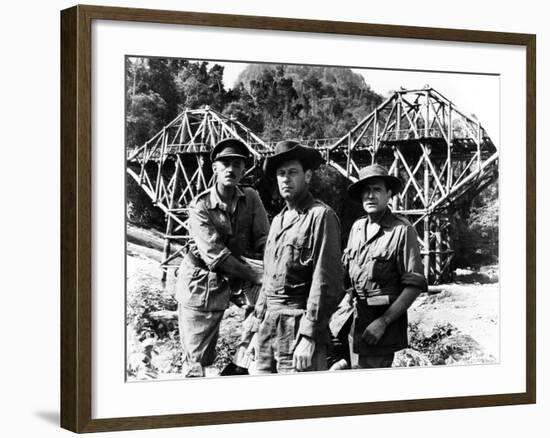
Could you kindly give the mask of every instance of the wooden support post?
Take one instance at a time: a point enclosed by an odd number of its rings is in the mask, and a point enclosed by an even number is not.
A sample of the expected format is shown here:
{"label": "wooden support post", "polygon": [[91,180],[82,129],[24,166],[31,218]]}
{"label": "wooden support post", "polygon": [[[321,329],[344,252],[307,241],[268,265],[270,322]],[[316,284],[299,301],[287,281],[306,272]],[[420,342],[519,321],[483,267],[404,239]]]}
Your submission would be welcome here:
{"label": "wooden support post", "polygon": [[481,126],[479,120],[477,123],[477,161],[478,167],[477,165],[477,170],[480,171],[481,167],[481,143],[482,139],[481,134]]}
{"label": "wooden support post", "polygon": [[201,155],[197,157],[198,170],[198,175],[196,185],[196,189],[195,194],[198,194],[207,188],[203,186],[202,180],[206,180],[204,175],[205,163],[205,159],[203,155]]}
{"label": "wooden support post", "polygon": [[453,183],[453,178],[452,157],[452,153],[451,149],[452,143],[452,105],[449,105],[448,131],[447,146],[448,167],[447,172],[447,184],[446,188],[448,194]]}
{"label": "wooden support post", "polygon": [[444,236],[445,242],[445,246],[447,251],[445,265],[446,269],[445,278],[448,281],[452,281],[451,263],[454,253],[452,249],[452,245],[450,231],[450,227],[449,220],[447,220],[445,230]]}
{"label": "wooden support post", "polygon": [[[174,221],[171,215],[167,215],[167,223],[165,236],[164,243],[162,263],[166,262],[170,255],[171,245],[171,239],[168,237],[172,235],[174,226]],[[175,170],[174,180],[174,184],[170,196],[170,200],[169,209],[171,210],[176,207],[176,201],[178,198],[177,192],[179,191],[180,167],[178,160],[174,160]],[[167,273],[167,268],[165,267],[162,271],[161,281],[166,281]]]}
{"label": "wooden support post", "polygon": [[435,242],[436,248],[435,246],[436,251],[435,258],[435,267],[436,281],[440,280],[443,274],[442,269],[442,253],[443,249],[442,240],[441,217],[437,216],[435,220]]}
{"label": "wooden support post", "polygon": [[[392,202],[392,211],[396,212],[399,207],[399,196],[398,194],[394,194]],[[399,178],[398,167],[399,169],[399,160],[395,158],[395,166],[393,166],[392,176]],[[394,152],[395,155],[395,150]],[[395,145],[394,148],[395,149]]]}
{"label": "wooden support post", "polygon": [[348,152],[347,156],[346,169],[347,178],[349,179],[351,175],[351,150],[352,140],[351,135],[349,135],[348,139],[348,147],[347,145]]}
{"label": "wooden support post", "polygon": [[374,109],[374,116],[373,137],[373,164],[374,162],[374,156],[376,156],[379,147],[378,136],[378,109]]}
{"label": "wooden support post", "polygon": [[426,112],[425,117],[426,117],[424,129],[424,135],[427,139],[429,131],[429,96],[428,91],[425,92],[425,96],[426,102],[425,101],[426,108]]}
{"label": "wooden support post", "polygon": [[396,139],[397,141],[400,137],[401,133],[401,109],[402,105],[400,101],[398,99],[396,103],[397,107],[397,111],[396,126],[396,132],[397,134]]}
{"label": "wooden support post", "polygon": [[[424,234],[423,238],[424,242],[424,248],[426,252],[424,256],[424,273],[427,281],[429,282],[430,264],[430,215],[426,214],[424,218]],[[429,172],[430,170],[426,160],[424,168],[424,194],[427,200],[429,198]],[[428,208],[427,204],[424,208]]]}
{"label": "wooden support post", "polygon": [[424,242],[425,252],[423,264],[424,264],[424,274],[429,284],[430,280],[429,278],[430,270],[430,218],[428,213],[424,218],[424,234],[423,238]]}

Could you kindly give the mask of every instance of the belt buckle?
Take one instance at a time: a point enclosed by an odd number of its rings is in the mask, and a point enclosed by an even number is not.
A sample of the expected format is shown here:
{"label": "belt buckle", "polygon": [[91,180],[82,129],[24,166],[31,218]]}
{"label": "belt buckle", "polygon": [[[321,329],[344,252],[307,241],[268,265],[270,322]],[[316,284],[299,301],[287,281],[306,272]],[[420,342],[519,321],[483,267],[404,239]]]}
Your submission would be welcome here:
{"label": "belt buckle", "polygon": [[390,303],[390,299],[389,295],[378,295],[371,297],[367,297],[366,302],[367,300],[367,305],[372,306],[376,306],[389,305]]}

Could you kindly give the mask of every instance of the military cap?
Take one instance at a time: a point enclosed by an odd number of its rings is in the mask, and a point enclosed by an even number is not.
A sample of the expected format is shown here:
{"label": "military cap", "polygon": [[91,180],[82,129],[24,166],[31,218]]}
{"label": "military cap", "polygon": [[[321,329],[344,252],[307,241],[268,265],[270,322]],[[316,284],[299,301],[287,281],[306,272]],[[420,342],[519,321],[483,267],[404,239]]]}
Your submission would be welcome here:
{"label": "military cap", "polygon": [[210,157],[212,162],[224,158],[241,158],[247,161],[250,157],[250,153],[246,145],[242,141],[237,139],[230,138],[219,141],[212,150]]}

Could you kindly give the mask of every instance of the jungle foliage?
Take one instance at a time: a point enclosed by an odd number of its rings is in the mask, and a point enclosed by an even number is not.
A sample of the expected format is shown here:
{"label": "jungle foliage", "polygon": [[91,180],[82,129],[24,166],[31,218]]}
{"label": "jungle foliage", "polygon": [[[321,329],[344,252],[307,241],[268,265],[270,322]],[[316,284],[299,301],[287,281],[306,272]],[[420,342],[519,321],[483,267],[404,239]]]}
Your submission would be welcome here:
{"label": "jungle foliage", "polygon": [[[144,143],[184,110],[201,108],[206,105],[225,115],[234,117],[266,141],[336,138],[345,134],[383,101],[382,97],[373,91],[362,76],[346,68],[293,65],[251,64],[238,76],[235,84],[223,84],[224,66],[203,61],[196,62],[180,59],[153,58],[126,58],[126,148],[132,148]],[[494,186],[487,189],[474,199],[460,205],[453,216],[453,241],[456,249],[454,266],[478,266],[484,263],[493,263],[498,260],[498,188]],[[347,197],[346,188],[349,182],[331,167],[323,166],[317,173],[312,185],[313,194],[334,208],[341,220],[344,244],[353,221],[362,214],[362,208]],[[131,178],[127,178],[127,218],[138,226],[165,229],[164,216],[149,200]],[[256,185],[268,210],[274,214],[281,205],[271,183],[260,177]]]}

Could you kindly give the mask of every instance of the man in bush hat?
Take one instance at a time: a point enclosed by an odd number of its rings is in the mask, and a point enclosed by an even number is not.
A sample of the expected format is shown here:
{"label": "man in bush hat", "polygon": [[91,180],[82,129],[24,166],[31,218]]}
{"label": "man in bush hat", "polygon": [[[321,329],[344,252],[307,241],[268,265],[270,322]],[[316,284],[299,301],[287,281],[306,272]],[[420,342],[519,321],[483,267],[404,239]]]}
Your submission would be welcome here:
{"label": "man in bush hat", "polygon": [[305,371],[326,369],[326,349],[329,338],[327,322],[343,295],[342,282],[342,267],[338,261],[341,253],[339,220],[332,209],[311,195],[309,188],[313,172],[323,161],[319,152],[312,148],[305,147],[294,141],[283,141],[276,145],[274,155],[266,159],[264,170],[267,176],[276,179],[280,195],[286,204],[282,211],[274,218],[270,229],[264,255],[264,272],[261,292],[255,309],[256,323],[252,330],[256,332],[256,341],[251,344],[256,350],[256,373]]}
{"label": "man in bush hat", "polygon": [[391,198],[401,192],[402,184],[398,177],[391,176],[383,166],[375,164],[364,168],[359,172],[359,180],[348,187],[348,194],[354,200],[361,203],[367,215],[360,218],[353,224],[343,256],[346,288],[351,286],[354,300],[353,320],[349,337],[352,368],[370,368],[391,367],[395,352],[408,346],[407,323],[407,310],[419,294],[427,288],[416,232],[414,228],[407,219],[392,212],[388,207]]}
{"label": "man in bush hat", "polygon": [[187,222],[190,239],[188,251],[179,268],[176,286],[176,296],[179,303],[179,323],[186,377],[204,376],[204,367],[212,364],[215,358],[215,348],[223,315],[230,302],[230,283],[241,280],[257,284],[261,282],[261,272],[243,261],[242,257],[261,258],[269,229],[268,217],[256,190],[238,185],[244,175],[246,163],[250,157],[248,147],[238,139],[227,139],[219,142],[210,153],[215,181],[211,187],[195,197],[189,205]]}

